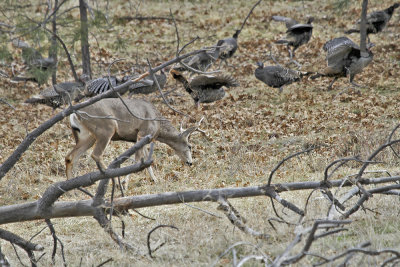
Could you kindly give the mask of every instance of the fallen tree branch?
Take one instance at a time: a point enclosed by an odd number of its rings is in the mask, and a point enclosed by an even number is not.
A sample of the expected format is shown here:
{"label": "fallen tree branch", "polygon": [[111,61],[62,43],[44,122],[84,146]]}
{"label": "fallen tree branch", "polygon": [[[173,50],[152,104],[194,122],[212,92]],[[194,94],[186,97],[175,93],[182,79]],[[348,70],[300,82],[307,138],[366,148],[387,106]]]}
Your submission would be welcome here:
{"label": "fallen tree branch", "polygon": [[2,98],[0,98],[0,103],[3,103],[7,105],[13,109],[15,111],[16,110],[14,106],[9,103],[9,102]]}
{"label": "fallen tree branch", "polygon": [[280,197],[279,194],[277,194],[273,188],[274,187],[268,187],[270,188],[266,188],[266,195],[271,197],[271,198],[276,200],[278,202],[285,207],[293,211],[299,215],[302,216],[304,216],[305,212],[297,207],[293,204]]}
{"label": "fallen tree branch", "polygon": [[13,233],[3,229],[0,229],[0,239],[6,240],[7,241],[20,247],[26,251],[40,251],[44,250],[44,247],[38,244],[33,243],[26,240]]}
{"label": "fallen tree branch", "polygon": [[278,169],[287,161],[290,159],[302,154],[307,153],[315,149],[317,147],[311,147],[309,148],[299,152],[297,152],[286,157],[277,164],[270,173],[269,180],[268,178],[267,186],[270,186],[272,181],[273,176]]}
{"label": "fallen tree branch", "polygon": [[31,266],[36,266],[37,261],[33,252],[36,251],[43,251],[44,247],[38,244],[35,244],[29,241],[25,240],[19,236],[11,232],[1,229],[0,230],[0,239],[6,240],[10,242],[14,249],[16,253],[19,260],[21,261],[21,260],[18,255],[15,245],[16,245],[23,249],[27,254],[31,263]]}
{"label": "fallen tree branch", "polygon": [[367,191],[368,194],[363,194],[354,206],[341,216],[343,216],[343,218],[348,218],[351,214],[355,213],[368,198],[369,195],[378,194],[382,194],[386,192],[390,192],[395,189],[400,189],[400,188],[399,184],[393,184],[395,185],[390,185],[382,187],[372,189],[368,190]]}
{"label": "fallen tree branch", "polygon": [[259,1],[255,3],[244,20],[240,28],[240,31],[242,31],[244,26],[246,23],[248,19],[252,13],[256,6],[260,4],[262,0],[259,0]]}
{"label": "fallen tree branch", "polygon": [[110,258],[108,259],[96,266],[96,267],[100,267],[106,265],[108,263],[113,261],[113,258]]}
{"label": "fallen tree branch", "polygon": [[[169,192],[157,194],[143,195],[126,197],[115,199],[113,203],[115,212],[139,208],[175,204],[182,204],[182,202],[188,202],[217,201],[219,197],[232,198],[236,198],[262,196],[266,194],[266,186],[252,186],[254,187],[226,188],[177,192]],[[38,213],[36,208],[38,201],[28,203],[18,204],[0,207],[0,224],[26,221],[49,218],[74,217],[81,216],[93,216],[96,208],[92,206],[94,200],[90,200],[70,201],[62,201],[56,202],[46,210],[46,216]],[[320,182],[307,182],[286,183],[271,185],[277,193],[288,191],[314,189],[320,187]],[[400,182],[400,176],[395,176],[391,177],[371,178],[359,180],[361,184],[366,185],[396,182]],[[349,187],[354,185],[345,179],[335,180],[330,181],[333,187]],[[84,175],[86,177],[95,177],[99,178],[99,172],[95,172]],[[396,184],[386,188],[389,190],[400,189],[400,184]],[[105,207],[109,207],[109,203],[104,203]]]}
{"label": "fallen tree branch", "polygon": [[[211,265],[211,267],[212,267],[216,266],[221,259],[228,253],[236,247],[239,246],[245,245],[250,246],[254,248],[260,253],[261,253],[264,258],[265,258],[265,262],[270,261],[270,260],[266,254],[264,254],[262,250],[258,246],[251,243],[240,241],[228,247],[224,252],[220,254],[216,260]],[[236,266],[235,264],[234,266]]]}
{"label": "fallen tree branch", "polygon": [[133,246],[125,242],[112,228],[111,221],[107,219],[105,210],[101,208],[96,208],[95,212],[94,217],[105,231],[105,232],[109,234],[112,240],[118,244],[121,249],[128,250],[133,250],[134,248]]}

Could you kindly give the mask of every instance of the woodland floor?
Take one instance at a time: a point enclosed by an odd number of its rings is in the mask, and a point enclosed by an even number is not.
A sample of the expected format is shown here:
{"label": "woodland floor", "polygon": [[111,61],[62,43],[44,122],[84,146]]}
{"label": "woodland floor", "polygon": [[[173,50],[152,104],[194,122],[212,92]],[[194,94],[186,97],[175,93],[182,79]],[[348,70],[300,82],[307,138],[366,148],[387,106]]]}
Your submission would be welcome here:
{"label": "woodland floor", "polygon": [[[256,61],[267,61],[270,50],[282,65],[288,62],[286,47],[273,44],[285,33],[285,24],[271,21],[271,16],[278,14],[304,21],[307,14],[315,17],[313,36],[309,44],[298,49],[296,56],[304,71],[316,71],[326,66],[322,45],[332,38],[342,36],[345,29],[351,27],[361,11],[361,0],[340,11],[334,8],[334,1],[263,1],[255,10],[239,37],[239,49],[229,62],[234,68],[222,65],[222,70],[240,81],[240,86],[227,90],[227,96],[215,104],[204,104],[198,112],[191,99],[179,84],[169,77],[166,91],[178,88],[169,98],[173,107],[199,119],[206,116],[202,126],[211,138],[196,134],[192,136],[194,163],[192,167],[184,166],[170,148],[160,143],[156,144],[154,167],[160,183],[151,183],[147,172],[131,175],[125,195],[134,195],[213,188],[252,186],[265,184],[271,171],[284,157],[314,145],[320,145],[319,149],[283,164],[274,177],[273,182],[322,181],[324,168],[335,159],[358,155],[364,159],[375,149],[385,142],[392,129],[400,122],[400,20],[399,9],[395,12],[388,28],[380,34],[372,36],[374,60],[355,80],[362,88],[352,88],[345,78],[338,79],[331,91],[326,90],[331,79],[307,80],[284,87],[282,94],[258,81],[254,76]],[[248,225],[254,229],[272,235],[268,241],[257,240],[234,228],[227,218],[214,217],[184,205],[175,205],[141,209],[138,211],[157,220],[148,220],[131,211],[131,217],[125,217],[127,242],[138,248],[136,252],[121,252],[118,247],[92,218],[57,219],[53,221],[59,238],[64,242],[67,263],[71,266],[97,265],[109,258],[114,258],[107,266],[207,266],[213,263],[223,251],[236,242],[243,241],[255,244],[270,257],[280,254],[294,237],[294,227],[275,223],[275,231],[267,221],[274,216],[269,199],[258,197],[230,201],[248,221]],[[120,22],[116,18],[135,14],[134,3],[111,1],[116,7],[109,10],[113,28],[94,29],[90,40],[94,76],[104,75],[113,59],[126,58],[113,66],[112,73],[117,75],[137,62],[145,64],[147,58],[156,65],[174,57],[176,49],[175,27],[169,20],[128,21]],[[64,119],[37,139],[20,160],[0,182],[0,205],[6,205],[37,200],[49,185],[65,179],[64,158],[74,145],[68,120]],[[216,44],[219,39],[231,36],[240,25],[255,1],[235,1],[144,1],[138,10],[142,16],[169,16],[169,7],[178,21],[181,46],[198,35],[201,39],[185,51]],[[348,231],[318,241],[313,246],[314,251],[329,256],[369,240],[375,249],[390,248],[400,249],[400,206],[397,197],[373,197],[368,203],[367,211],[360,211],[351,217],[353,221]],[[0,103],[0,164],[8,157],[28,133],[56,114],[50,107],[24,104],[24,100],[43,89],[34,84],[16,84],[1,78],[0,83],[0,96],[8,101],[15,109]],[[42,220],[1,226],[28,239],[46,226]],[[399,160],[390,150],[376,158],[383,163],[371,165],[368,170],[387,170],[392,175],[399,175]],[[329,205],[318,192],[312,195],[306,221],[325,217]],[[149,231],[158,224],[174,224],[179,230],[163,229],[155,233],[153,246],[167,241],[154,255],[154,260],[147,256],[146,238]],[[46,229],[32,240],[47,248],[39,266],[51,265],[52,238]],[[183,117],[169,109],[156,94],[147,96],[177,128]],[[282,193],[283,198],[303,207],[310,191]],[[107,149],[105,162],[109,162],[127,148],[130,144],[115,142]],[[357,172],[360,164],[349,164],[339,170],[331,179],[338,179]],[[95,170],[95,165],[88,155],[81,159],[79,175]],[[72,80],[64,57],[59,64],[59,81]],[[14,266],[19,264],[12,247],[2,241],[2,250]],[[351,263],[374,266],[383,259],[360,256]],[[369,1],[369,11],[387,8],[393,2],[386,1]],[[258,253],[253,246],[241,246],[237,251],[239,257]],[[197,203],[198,207],[217,213],[216,203]],[[284,218],[295,223],[298,217],[288,211],[278,210]],[[218,265],[227,266],[233,264],[230,253],[218,261]],[[62,200],[87,198],[79,192],[62,196]],[[128,40],[125,48],[117,49],[115,43],[116,37]],[[308,266],[317,259],[308,256],[297,266]],[[80,47],[78,43],[70,47],[74,56]],[[20,60],[20,51],[13,49],[15,61]],[[76,10],[71,14],[78,19],[80,14]],[[350,36],[356,43],[359,39],[359,35]],[[115,228],[120,229],[119,220],[114,221]],[[251,261],[252,266],[263,265],[259,262]],[[57,266],[63,262],[58,254]],[[192,125],[194,121],[186,121],[187,126]],[[28,265],[25,255],[21,258]]]}

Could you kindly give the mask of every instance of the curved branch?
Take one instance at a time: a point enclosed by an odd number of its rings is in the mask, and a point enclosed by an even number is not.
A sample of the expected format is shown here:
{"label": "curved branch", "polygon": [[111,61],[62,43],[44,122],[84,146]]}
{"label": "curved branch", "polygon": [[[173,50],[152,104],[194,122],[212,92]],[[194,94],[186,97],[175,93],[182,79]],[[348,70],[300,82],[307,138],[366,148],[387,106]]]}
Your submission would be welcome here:
{"label": "curved branch", "polygon": [[240,30],[241,31],[246,23],[247,19],[249,18],[256,6],[260,4],[262,0],[259,0],[252,8],[249,12],[242,24]]}
{"label": "curved branch", "polygon": [[163,245],[166,243],[164,243],[162,244],[152,251],[151,249],[150,242],[150,238],[152,233],[156,230],[163,227],[168,227],[176,230],[180,230],[178,228],[172,225],[159,225],[155,227],[148,233],[147,238],[147,244],[149,256],[152,258],[154,258],[154,255],[153,257],[152,252],[154,252]]}
{"label": "curved branch", "polygon": [[275,168],[271,171],[268,181],[267,186],[270,186],[272,181],[272,178],[274,174],[280,167],[284,163],[288,160],[292,158],[302,154],[307,153],[317,148],[315,147],[311,147],[307,149],[293,154],[288,156],[278,163]]}
{"label": "curved branch", "polygon": [[76,82],[79,82],[80,80],[76,73],[74,65],[72,61],[72,59],[68,50],[65,44],[61,38],[54,32],[51,31],[45,27],[43,27],[43,29],[50,33],[59,41],[63,48],[67,56],[68,61],[70,65],[71,71],[73,75]]}

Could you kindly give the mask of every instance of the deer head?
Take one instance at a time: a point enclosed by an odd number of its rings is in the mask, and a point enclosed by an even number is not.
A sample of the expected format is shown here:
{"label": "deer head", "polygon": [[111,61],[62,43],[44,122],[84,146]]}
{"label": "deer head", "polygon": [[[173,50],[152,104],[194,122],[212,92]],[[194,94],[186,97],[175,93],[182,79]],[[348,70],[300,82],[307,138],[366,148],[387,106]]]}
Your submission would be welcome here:
{"label": "deer head", "polygon": [[161,122],[161,127],[160,132],[156,139],[156,140],[166,144],[173,148],[175,152],[184,163],[189,166],[193,165],[192,152],[192,146],[189,141],[190,135],[196,131],[204,133],[199,127],[203,119],[203,117],[196,125],[191,127],[187,129],[183,129],[183,120],[181,123],[180,131],[178,131],[168,122]]}

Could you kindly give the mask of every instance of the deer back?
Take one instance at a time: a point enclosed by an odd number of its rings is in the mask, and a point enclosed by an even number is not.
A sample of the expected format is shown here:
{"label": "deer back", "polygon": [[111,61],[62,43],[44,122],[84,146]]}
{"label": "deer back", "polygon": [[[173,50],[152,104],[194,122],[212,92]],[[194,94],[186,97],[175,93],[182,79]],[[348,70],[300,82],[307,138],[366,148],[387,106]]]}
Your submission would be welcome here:
{"label": "deer back", "polygon": [[[74,128],[84,127],[95,136],[96,139],[105,136],[112,136],[112,140],[119,140],[137,142],[138,135],[143,136],[150,134],[155,138],[156,138],[160,130],[160,122],[156,120],[143,120],[139,118],[153,119],[154,118],[159,118],[158,113],[154,106],[150,103],[144,100],[138,99],[123,99],[127,106],[127,107],[123,104],[121,100],[117,98],[107,98],[99,101],[91,105],[81,109],[79,114],[79,125],[71,119],[71,126]],[[134,116],[128,111],[130,110],[134,115]]]}

